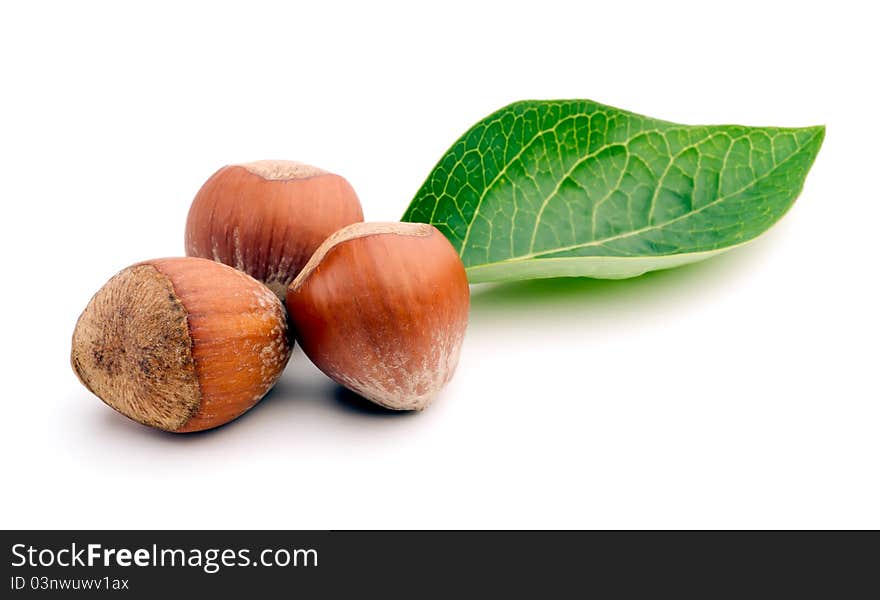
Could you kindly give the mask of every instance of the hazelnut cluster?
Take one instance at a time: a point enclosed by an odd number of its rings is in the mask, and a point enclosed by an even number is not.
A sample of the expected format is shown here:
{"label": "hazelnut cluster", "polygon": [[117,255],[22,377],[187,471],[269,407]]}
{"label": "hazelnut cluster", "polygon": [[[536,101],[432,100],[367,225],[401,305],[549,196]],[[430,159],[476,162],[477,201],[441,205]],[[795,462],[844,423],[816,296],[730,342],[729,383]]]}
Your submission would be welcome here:
{"label": "hazelnut cluster", "polygon": [[468,318],[469,290],[464,268],[454,248],[438,230],[424,223],[365,223],[358,196],[343,177],[293,161],[260,161],[220,168],[199,190],[188,213],[185,236],[186,257],[156,259],[137,263],[116,274],[93,297],[77,321],[72,340],[71,365],[82,383],[112,408],[140,423],[171,432],[199,431],[225,424],[252,408],[276,383],[289,359],[295,339],[318,368],[341,385],[390,410],[422,410],[451,378],[456,366]]}

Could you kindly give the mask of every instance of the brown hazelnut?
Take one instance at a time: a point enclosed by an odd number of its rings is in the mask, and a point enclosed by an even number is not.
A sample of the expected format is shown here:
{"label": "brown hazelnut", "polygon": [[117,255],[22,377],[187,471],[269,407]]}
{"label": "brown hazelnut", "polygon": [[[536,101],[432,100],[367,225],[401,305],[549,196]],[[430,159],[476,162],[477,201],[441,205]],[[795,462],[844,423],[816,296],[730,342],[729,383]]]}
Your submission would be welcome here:
{"label": "brown hazelnut", "polygon": [[138,422],[167,431],[186,432],[209,429],[235,419],[257,403],[275,383],[289,359],[290,349],[284,307],[268,288],[247,275],[228,266],[198,258],[169,258],[146,261],[126,268],[109,280],[93,297],[78,320],[72,338],[71,365],[83,384],[112,408]]}
{"label": "brown hazelnut", "polygon": [[318,249],[288,289],[286,301],[292,330],[309,358],[325,373],[338,383],[387,408],[403,410],[422,410],[451,377],[456,367],[468,319],[469,289],[464,267],[452,245],[440,232],[430,225],[414,223],[354,223],[331,235]]}
{"label": "brown hazelnut", "polygon": [[211,176],[198,192],[191,206],[186,224],[185,247],[186,255],[211,259],[237,268],[269,286],[283,301],[286,288],[324,239],[343,226],[363,220],[362,208],[356,194],[347,180],[340,176],[306,164],[290,161],[267,160],[224,167]]}

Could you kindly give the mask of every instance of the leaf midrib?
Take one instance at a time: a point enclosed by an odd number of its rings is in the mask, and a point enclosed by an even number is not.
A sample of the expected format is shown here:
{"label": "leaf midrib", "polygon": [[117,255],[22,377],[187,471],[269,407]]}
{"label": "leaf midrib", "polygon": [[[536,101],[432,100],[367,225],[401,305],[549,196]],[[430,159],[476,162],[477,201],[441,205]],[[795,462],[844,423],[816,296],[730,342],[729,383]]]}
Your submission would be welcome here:
{"label": "leaf midrib", "polygon": [[[543,201],[536,218],[530,242],[529,251],[533,251],[537,235],[545,209],[549,203],[558,193],[564,181],[570,178],[576,169],[592,158],[611,148],[620,146],[628,150],[630,144],[639,138],[654,133],[660,135],[668,147],[668,141],[662,135],[663,131],[658,129],[643,130],[623,141],[606,145],[594,152],[584,155],[574,162],[560,178],[554,188]],[[727,132],[719,131],[698,142],[686,145],[674,154],[670,152],[670,157],[659,179],[651,200],[648,222],[653,221],[653,213],[657,198],[670,168],[684,153],[717,136],[724,136],[730,139],[732,148],[735,141],[742,139],[747,136],[732,137]],[[592,219],[595,225],[595,216],[599,207],[616,191],[621,179],[626,173],[625,166],[621,171],[618,181],[600,201],[593,207]],[[630,160],[628,155],[627,164]]]}
{"label": "leaf midrib", "polygon": [[[489,264],[502,264],[527,260],[561,252],[602,245],[609,242],[656,230],[686,219],[746,191],[753,186],[773,174],[789,161],[799,156],[807,149],[809,145],[822,131],[817,129],[810,138],[803,143],[799,149],[775,165],[763,175],[755,178],[748,184],[729,194],[724,195],[699,208],[664,222],[613,236],[578,244],[516,256],[492,263],[483,263],[475,266],[483,266]],[[565,257],[569,258],[583,258],[581,257]]]}

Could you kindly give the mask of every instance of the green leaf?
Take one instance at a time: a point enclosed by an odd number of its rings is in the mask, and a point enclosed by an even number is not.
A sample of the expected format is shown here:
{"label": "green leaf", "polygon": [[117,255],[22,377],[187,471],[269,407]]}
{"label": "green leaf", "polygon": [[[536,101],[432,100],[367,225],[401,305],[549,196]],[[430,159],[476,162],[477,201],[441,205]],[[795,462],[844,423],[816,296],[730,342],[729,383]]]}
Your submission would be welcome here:
{"label": "green leaf", "polygon": [[703,260],[754,239],[780,219],[796,199],[824,138],[824,127],[788,128],[735,126],[691,126],[665,122],[585,100],[521,101],[497,111],[468,130],[439,161],[404,214],[403,220],[431,223],[444,233],[459,252],[471,282],[497,281],[564,276],[623,278]]}

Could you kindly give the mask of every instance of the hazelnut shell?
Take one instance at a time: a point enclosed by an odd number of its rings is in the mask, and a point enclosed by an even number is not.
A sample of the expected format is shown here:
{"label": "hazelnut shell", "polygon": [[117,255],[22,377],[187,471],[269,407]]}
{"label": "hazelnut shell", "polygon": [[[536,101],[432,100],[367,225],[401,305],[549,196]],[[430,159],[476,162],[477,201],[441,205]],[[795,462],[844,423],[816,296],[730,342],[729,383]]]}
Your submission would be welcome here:
{"label": "hazelnut shell", "polygon": [[455,250],[444,236],[431,225],[411,223],[356,223],[337,232],[324,242],[289,288],[286,299],[292,330],[308,357],[325,373],[338,383],[387,408],[403,410],[424,409],[451,377],[456,367],[468,319],[469,289],[464,268]]}
{"label": "hazelnut shell", "polygon": [[188,215],[185,236],[185,249],[188,256],[207,258],[235,267],[269,286],[283,300],[287,287],[325,238],[345,225],[363,220],[363,213],[358,197],[348,181],[342,177],[315,167],[294,161],[267,160],[223,167],[210,177],[195,196]]}
{"label": "hazelnut shell", "polygon": [[212,428],[237,418],[260,400],[280,376],[291,354],[284,308],[268,288],[247,275],[228,266],[197,258],[166,258],[147,261],[130,266],[111,278],[93,297],[78,320],[72,337],[71,365],[83,384],[112,408],[138,422],[167,431],[186,432]]}

